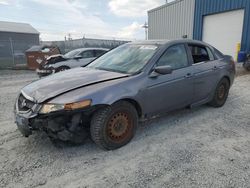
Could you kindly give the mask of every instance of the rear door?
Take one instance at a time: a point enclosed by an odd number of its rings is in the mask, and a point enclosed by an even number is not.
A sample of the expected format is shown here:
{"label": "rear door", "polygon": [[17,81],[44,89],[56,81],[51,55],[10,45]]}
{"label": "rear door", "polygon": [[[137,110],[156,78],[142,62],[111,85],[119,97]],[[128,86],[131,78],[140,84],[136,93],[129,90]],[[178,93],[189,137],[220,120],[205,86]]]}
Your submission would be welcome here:
{"label": "rear door", "polygon": [[167,65],[172,67],[173,71],[171,74],[164,75],[160,75],[155,78],[148,78],[147,87],[145,91],[145,96],[146,110],[147,114],[151,115],[163,112],[164,111],[168,111],[179,108],[184,107],[190,104],[194,93],[192,71],[192,67],[190,64],[189,59],[187,53],[187,47],[183,44],[178,44],[168,48],[163,54],[158,61],[155,66],[163,66]]}
{"label": "rear door", "polygon": [[194,72],[194,99],[193,103],[205,100],[209,98],[213,91],[218,79],[218,68],[216,63],[215,58],[210,48],[206,46],[194,44],[190,44],[188,45],[189,49],[189,53],[190,53],[193,60],[193,64],[192,65]]}

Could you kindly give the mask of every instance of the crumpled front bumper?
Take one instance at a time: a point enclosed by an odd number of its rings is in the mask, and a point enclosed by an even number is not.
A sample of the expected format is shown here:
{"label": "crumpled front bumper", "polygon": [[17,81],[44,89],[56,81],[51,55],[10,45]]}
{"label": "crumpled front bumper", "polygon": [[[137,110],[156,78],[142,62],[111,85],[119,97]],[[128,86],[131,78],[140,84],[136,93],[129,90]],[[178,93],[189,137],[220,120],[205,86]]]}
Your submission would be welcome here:
{"label": "crumpled front bumper", "polygon": [[81,111],[73,111],[69,112],[63,111],[57,113],[53,113],[45,115],[36,114],[38,115],[31,114],[30,118],[27,114],[25,116],[19,113],[15,113],[15,117],[17,126],[19,130],[23,136],[27,137],[31,135],[33,131],[45,131],[50,138],[57,139],[64,141],[70,141],[76,143],[82,143],[85,139],[87,135],[86,127],[88,127],[90,120],[90,115],[93,109],[88,109]]}
{"label": "crumpled front bumper", "polygon": [[22,134],[23,135],[26,137],[27,137],[32,134],[32,128],[30,126],[29,121],[28,119],[23,117],[19,115],[15,115],[17,116],[14,118],[16,118],[15,123],[16,123],[19,130]]}
{"label": "crumpled front bumper", "polygon": [[41,77],[47,76],[51,74],[54,74],[55,72],[55,70],[53,69],[44,69],[38,68],[40,69],[36,69],[36,73]]}

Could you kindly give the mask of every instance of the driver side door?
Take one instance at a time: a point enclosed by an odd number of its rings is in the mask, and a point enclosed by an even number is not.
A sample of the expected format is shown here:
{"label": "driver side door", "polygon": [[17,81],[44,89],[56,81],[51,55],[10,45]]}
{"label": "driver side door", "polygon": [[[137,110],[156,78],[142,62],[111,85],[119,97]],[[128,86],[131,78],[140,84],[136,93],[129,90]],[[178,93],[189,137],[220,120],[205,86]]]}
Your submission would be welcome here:
{"label": "driver side door", "polygon": [[187,52],[187,47],[183,44],[178,44],[170,47],[166,49],[166,50],[156,63],[155,66],[171,66],[174,71],[170,74],[163,75],[159,75],[153,78],[148,77],[147,83],[147,87],[145,92],[146,110],[148,115],[154,115],[166,111],[168,111],[184,107],[191,104],[194,92],[193,77],[193,72],[192,67],[189,60]]}

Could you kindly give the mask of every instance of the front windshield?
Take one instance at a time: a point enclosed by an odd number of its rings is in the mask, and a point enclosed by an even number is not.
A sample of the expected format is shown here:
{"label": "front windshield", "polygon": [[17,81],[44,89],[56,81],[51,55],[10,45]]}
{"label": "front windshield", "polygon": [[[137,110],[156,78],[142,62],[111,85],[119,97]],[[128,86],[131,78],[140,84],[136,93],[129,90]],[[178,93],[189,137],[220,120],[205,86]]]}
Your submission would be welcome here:
{"label": "front windshield", "polygon": [[158,46],[152,45],[130,44],[125,44],[105,54],[87,66],[87,67],[97,69],[110,71],[124,73],[128,74],[132,74],[137,72],[141,70],[147,63],[149,60],[154,54]]}
{"label": "front windshield", "polygon": [[64,55],[65,58],[74,58],[79,52],[80,54],[80,50],[78,49],[74,50],[73,50],[69,52]]}

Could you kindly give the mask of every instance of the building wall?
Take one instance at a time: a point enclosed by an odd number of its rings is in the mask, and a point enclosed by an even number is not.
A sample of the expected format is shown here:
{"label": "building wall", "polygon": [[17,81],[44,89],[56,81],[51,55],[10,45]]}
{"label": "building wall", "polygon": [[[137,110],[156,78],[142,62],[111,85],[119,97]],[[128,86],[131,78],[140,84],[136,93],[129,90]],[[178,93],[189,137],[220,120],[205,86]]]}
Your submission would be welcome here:
{"label": "building wall", "polygon": [[9,40],[10,38],[14,41],[18,41],[30,43],[34,45],[39,45],[39,34],[28,34],[18,33],[4,32],[0,32],[0,40]]}
{"label": "building wall", "polygon": [[155,9],[149,11],[148,14],[148,19],[149,29],[148,38],[151,39],[175,39],[182,38],[183,35],[187,35],[187,37],[192,39],[193,37],[194,12],[195,6],[195,0],[176,0],[175,2],[169,3]]}
{"label": "building wall", "polygon": [[202,40],[203,22],[203,17],[207,15],[219,13],[227,11],[235,10],[240,9],[245,9],[244,23],[243,30],[242,38],[241,49],[242,50],[250,52],[250,4],[250,0],[196,0],[195,6],[194,29],[194,39],[201,40]]}
{"label": "building wall", "polygon": [[19,64],[26,64],[26,62],[25,51],[34,45],[39,45],[39,34],[24,34],[18,33],[4,32],[0,32],[0,69],[2,68],[6,68],[13,67]]}

